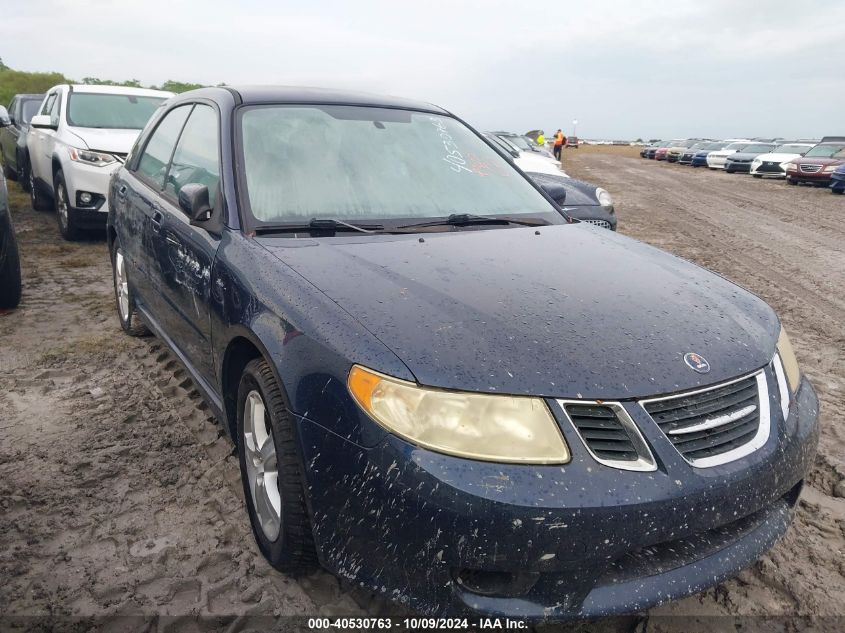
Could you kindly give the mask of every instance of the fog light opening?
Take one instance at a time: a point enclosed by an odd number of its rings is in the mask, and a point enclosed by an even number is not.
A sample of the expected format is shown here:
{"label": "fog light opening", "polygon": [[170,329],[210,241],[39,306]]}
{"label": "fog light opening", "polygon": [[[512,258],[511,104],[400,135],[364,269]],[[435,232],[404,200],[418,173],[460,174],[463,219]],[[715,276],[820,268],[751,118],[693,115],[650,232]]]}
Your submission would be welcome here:
{"label": "fog light opening", "polygon": [[535,585],[539,577],[539,573],[533,572],[517,572],[491,571],[463,568],[465,569],[455,569],[453,573],[455,582],[464,589],[472,593],[488,596],[495,596],[512,597],[524,595]]}
{"label": "fog light opening", "polygon": [[90,204],[92,200],[92,196],[90,193],[86,192],[82,192],[81,194],[80,192],[80,199],[81,203],[86,204]]}

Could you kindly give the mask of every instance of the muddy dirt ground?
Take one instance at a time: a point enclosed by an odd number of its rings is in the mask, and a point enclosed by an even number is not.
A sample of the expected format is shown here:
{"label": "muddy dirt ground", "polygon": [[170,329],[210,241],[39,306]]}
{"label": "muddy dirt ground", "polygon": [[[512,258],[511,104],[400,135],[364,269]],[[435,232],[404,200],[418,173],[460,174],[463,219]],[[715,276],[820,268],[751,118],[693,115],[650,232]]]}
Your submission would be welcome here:
{"label": "muddy dirt ground", "polygon": [[[11,202],[23,259],[24,293],[21,308],[0,318],[0,630],[43,627],[113,630],[226,630],[290,628],[286,615],[374,615],[397,612],[397,608],[344,586],[324,572],[296,580],[276,573],[262,559],[253,542],[243,504],[238,465],[229,442],[207,412],[180,366],[154,338],[132,339],[121,334],[114,312],[110,270],[104,239],[97,235],[77,244],[60,240],[52,213],[33,212],[25,196],[15,193]],[[644,161],[624,150],[567,150],[563,161],[570,174],[607,187],[616,201],[621,231],[709,267],[757,293],[775,307],[787,327],[804,371],[817,387],[822,403],[820,452],[788,536],[751,568],[706,592],[634,617],[574,627],[586,631],[845,631],[845,499],[834,496],[834,487],[845,478],[845,308],[845,199],[820,190]]]}

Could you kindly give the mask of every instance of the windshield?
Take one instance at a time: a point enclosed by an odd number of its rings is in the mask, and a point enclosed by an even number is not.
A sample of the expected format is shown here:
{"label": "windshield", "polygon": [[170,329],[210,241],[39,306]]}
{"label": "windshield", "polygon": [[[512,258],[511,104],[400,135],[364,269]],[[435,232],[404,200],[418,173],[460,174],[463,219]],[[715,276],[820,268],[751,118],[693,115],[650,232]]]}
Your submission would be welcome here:
{"label": "windshield", "polygon": [[785,144],[777,147],[773,152],[778,153],[801,154],[807,151],[807,150],[813,146],[809,144]]}
{"label": "windshield", "polygon": [[518,148],[522,150],[529,151],[534,151],[535,148],[538,147],[536,144],[532,146],[525,138],[518,136],[511,136],[503,136],[504,140],[514,145]]}
{"label": "windshield", "polygon": [[742,150],[749,146],[749,144],[740,142],[738,143],[732,143],[723,148],[726,150]]}
{"label": "windshield", "polygon": [[772,151],[774,149],[774,145],[768,144],[752,144],[747,146],[741,151],[748,153],[763,153]]}
{"label": "windshield", "polygon": [[726,147],[725,143],[718,142],[715,142],[704,145],[701,150],[713,151],[720,150]]}
{"label": "windshield", "polygon": [[37,114],[39,107],[42,101],[41,99],[30,99],[28,100],[24,100],[22,104],[22,113],[23,123],[28,124],[36,113]]}
{"label": "windshield", "polygon": [[845,148],[845,144],[826,144],[822,145],[818,145],[809,150],[805,155],[805,157],[831,157]]}
{"label": "windshield", "polygon": [[165,99],[164,97],[137,96],[133,95],[71,92],[68,100],[67,119],[70,125],[80,127],[116,129],[142,129],[153,113]]}
{"label": "windshield", "polygon": [[240,112],[241,147],[249,210],[259,224],[300,223],[322,218],[347,221],[438,218],[453,214],[532,215],[551,221],[564,221],[564,217],[503,157],[468,128],[451,117],[415,111],[369,107],[302,105],[248,107]]}

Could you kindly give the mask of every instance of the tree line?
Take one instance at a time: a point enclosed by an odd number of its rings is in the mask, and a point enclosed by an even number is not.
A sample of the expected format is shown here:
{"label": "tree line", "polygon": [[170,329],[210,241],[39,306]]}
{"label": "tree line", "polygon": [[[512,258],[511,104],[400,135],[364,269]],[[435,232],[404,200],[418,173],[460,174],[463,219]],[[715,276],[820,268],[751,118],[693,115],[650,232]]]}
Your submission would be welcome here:
{"label": "tree line", "polygon": [[65,77],[61,72],[30,72],[15,70],[5,65],[0,57],[0,105],[7,106],[15,94],[34,93],[41,93],[58,84],[75,84],[75,83],[149,88],[179,93],[206,86],[200,84],[170,80],[166,81],[159,86],[144,86],[139,80],[135,79],[116,81],[91,77],[86,77],[79,81]]}

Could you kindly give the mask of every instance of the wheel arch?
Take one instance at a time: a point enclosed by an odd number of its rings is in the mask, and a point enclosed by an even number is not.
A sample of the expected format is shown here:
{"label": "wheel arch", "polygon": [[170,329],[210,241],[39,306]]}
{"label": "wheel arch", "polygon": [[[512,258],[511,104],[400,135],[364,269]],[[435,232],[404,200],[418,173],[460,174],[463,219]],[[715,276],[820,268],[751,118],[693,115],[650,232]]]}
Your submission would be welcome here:
{"label": "wheel arch", "polygon": [[244,369],[249,362],[257,358],[263,358],[268,364],[284,398],[286,407],[290,410],[290,401],[285,385],[271,356],[266,347],[253,332],[239,328],[229,340],[221,357],[220,374],[220,382],[223,407],[227,429],[232,440],[237,444],[237,397],[240,380]]}

